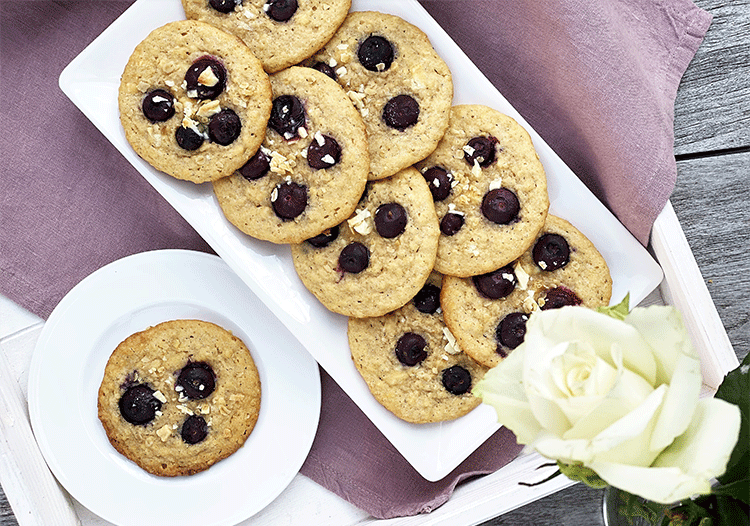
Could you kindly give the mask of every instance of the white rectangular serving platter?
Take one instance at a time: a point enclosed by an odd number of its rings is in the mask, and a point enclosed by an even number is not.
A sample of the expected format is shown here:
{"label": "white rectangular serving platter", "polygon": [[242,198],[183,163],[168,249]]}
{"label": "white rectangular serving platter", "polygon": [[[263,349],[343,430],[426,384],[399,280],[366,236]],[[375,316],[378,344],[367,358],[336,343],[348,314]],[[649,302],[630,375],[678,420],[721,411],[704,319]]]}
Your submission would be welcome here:
{"label": "white rectangular serving platter", "polygon": [[[409,424],[395,417],[376,402],[354,366],[348,348],[345,317],[329,312],[304,287],[294,271],[288,246],[276,245],[251,238],[240,232],[226,220],[215,198],[210,184],[197,185],[175,179],[155,170],[136,155],[126,140],[119,120],[117,93],[121,73],[133,49],[152,30],[170,21],[185,18],[180,0],[138,0],[64,69],[59,80],[61,89],[153,187],[177,210],[286,326],[404,457],[426,480],[435,481],[443,478],[498,429],[494,412],[489,406],[482,406],[456,421],[433,424]],[[612,302],[618,302],[629,292],[632,306],[637,304],[659,285],[663,276],[661,268],[646,250],[592,194],[473,64],[416,0],[353,0],[353,10],[376,10],[398,15],[423,30],[451,69],[454,81],[454,104],[470,103],[487,105],[515,118],[530,134],[547,173],[552,213],[568,220],[591,239],[606,259],[613,277]]]}

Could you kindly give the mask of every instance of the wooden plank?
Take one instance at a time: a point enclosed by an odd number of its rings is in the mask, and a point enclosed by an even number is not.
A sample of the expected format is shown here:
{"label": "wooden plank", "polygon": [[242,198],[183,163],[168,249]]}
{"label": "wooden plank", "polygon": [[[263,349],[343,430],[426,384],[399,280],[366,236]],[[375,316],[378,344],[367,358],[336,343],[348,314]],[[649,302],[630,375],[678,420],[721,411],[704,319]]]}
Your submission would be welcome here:
{"label": "wooden plank", "polygon": [[733,149],[750,148],[750,0],[694,0],[697,5],[713,14],[714,18],[704,40],[686,71],[679,88],[675,105],[675,154],[688,155],[697,153]]}
{"label": "wooden plank", "polygon": [[748,249],[750,245],[750,152],[679,161],[677,184],[671,200],[673,206],[735,351],[741,360],[750,349],[750,275],[747,271],[750,260]]}

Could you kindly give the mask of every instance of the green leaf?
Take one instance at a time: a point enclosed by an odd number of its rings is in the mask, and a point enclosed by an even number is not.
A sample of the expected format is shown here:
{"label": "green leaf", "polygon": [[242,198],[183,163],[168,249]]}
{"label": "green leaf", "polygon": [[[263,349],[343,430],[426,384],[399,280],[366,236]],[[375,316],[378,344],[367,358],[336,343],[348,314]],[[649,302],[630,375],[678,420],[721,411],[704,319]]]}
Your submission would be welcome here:
{"label": "green leaf", "polygon": [[750,505],[747,501],[750,494],[750,481],[747,479],[737,481],[727,484],[722,484],[712,489],[712,494],[730,497],[744,502],[749,505]]}
{"label": "green leaf", "polygon": [[718,519],[717,526],[750,526],[750,507],[735,499],[728,497],[718,497],[716,503],[715,509]]}
{"label": "green leaf", "polygon": [[629,291],[618,305],[603,307],[599,307],[595,310],[601,313],[606,314],[611,317],[620,320],[624,320],[629,312]]}
{"label": "green leaf", "polygon": [[609,485],[603,480],[591,469],[586,467],[579,463],[566,464],[560,461],[557,462],[560,472],[570,479],[576,481],[584,482],[588,486],[597,489],[603,489]]}
{"label": "green leaf", "polygon": [[[741,423],[738,441],[731,454],[725,473],[717,479],[723,485],[733,485],[740,482],[738,488],[740,494],[734,495],[746,504],[750,504],[750,453],[749,449],[750,445],[750,354],[748,354],[739,366],[727,375],[718,389],[715,397],[738,406],[741,413]],[[742,490],[744,483],[744,493]]]}

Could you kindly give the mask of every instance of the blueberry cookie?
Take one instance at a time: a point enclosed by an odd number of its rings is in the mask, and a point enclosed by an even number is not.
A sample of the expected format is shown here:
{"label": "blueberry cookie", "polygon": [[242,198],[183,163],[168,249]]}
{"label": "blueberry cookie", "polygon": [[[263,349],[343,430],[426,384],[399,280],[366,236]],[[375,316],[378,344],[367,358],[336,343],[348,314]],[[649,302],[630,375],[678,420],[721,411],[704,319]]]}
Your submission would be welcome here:
{"label": "blueberry cookie", "polygon": [[330,41],[305,64],[325,72],[341,84],[359,109],[365,121],[370,142],[371,164],[371,180],[386,177],[426,157],[436,146],[446,129],[453,95],[452,77],[447,65],[436,53],[427,37],[421,30],[396,16],[373,12],[355,12],[350,14]]}
{"label": "blueberry cookie", "polygon": [[267,72],[274,73],[300,62],[320,49],[332,36],[343,21],[352,5],[350,0],[181,0],[188,19],[194,19],[209,23],[241,38],[261,61]]}
{"label": "blueberry cookie", "polygon": [[486,369],[461,352],[453,336],[443,322],[440,306],[441,275],[433,272],[425,285],[408,304],[393,312],[374,318],[350,318],[348,324],[348,338],[353,361],[377,401],[396,416],[409,422],[418,423],[436,422],[455,419],[467,413],[479,404],[480,400],[471,394],[471,387],[484,376]]}
{"label": "blueberry cookie", "polygon": [[530,314],[539,309],[543,310],[571,305],[581,305],[592,308],[609,305],[612,281],[606,262],[590,240],[568,222],[555,216],[548,215],[545,225],[528,250],[516,261],[492,272],[468,278],[445,277],[441,301],[442,300],[445,321],[464,351],[477,361],[489,367],[493,367],[524,340],[526,322]]}
{"label": "blueberry cookie", "polygon": [[430,186],[440,223],[441,234],[435,269],[443,274],[464,277],[485,273],[501,267],[517,259],[528,247],[544,224],[549,206],[545,173],[529,135],[515,120],[491,108],[479,105],[460,105],[452,108],[449,128],[436,149],[428,158],[416,165]]}
{"label": "blueberry cookie", "polygon": [[291,251],[295,268],[304,285],[331,311],[352,317],[370,317],[379,316],[403,306],[419,291],[429,276],[434,264],[439,232],[433,204],[426,182],[414,168],[408,168],[389,178],[368,183],[362,198],[351,217],[342,223],[302,243],[292,245]]}
{"label": "blueberry cookie", "polygon": [[255,426],[259,414],[261,393],[260,379],[250,352],[243,342],[224,329],[214,324],[197,320],[175,320],[162,323],[130,336],[117,346],[108,361],[98,395],[98,415],[110,442],[116,450],[151,474],[162,476],[176,476],[191,475],[204,470],[235,452],[243,445]]}
{"label": "blueberry cookie", "polygon": [[361,117],[340,87],[324,74],[310,68],[293,67],[270,76],[274,97],[271,115],[263,144],[256,154],[234,174],[213,183],[214,191],[225,216],[242,231],[253,237],[277,243],[299,243],[342,222],[353,212],[366,184],[369,165],[366,135]]}
{"label": "blueberry cookie", "polygon": [[176,21],[156,29],[137,45],[122,74],[118,99],[120,118],[126,138],[138,155],[157,169],[179,179],[200,183],[228,176],[244,164],[260,145],[271,108],[271,90],[269,81],[258,60],[239,39],[208,24],[192,21]]}

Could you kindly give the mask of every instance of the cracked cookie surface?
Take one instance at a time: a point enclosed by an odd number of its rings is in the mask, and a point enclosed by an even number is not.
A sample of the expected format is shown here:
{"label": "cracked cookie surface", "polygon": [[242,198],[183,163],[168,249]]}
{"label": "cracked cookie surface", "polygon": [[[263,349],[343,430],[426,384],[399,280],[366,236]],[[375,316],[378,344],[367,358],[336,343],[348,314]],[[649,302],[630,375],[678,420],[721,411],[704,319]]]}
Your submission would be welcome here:
{"label": "cracked cookie surface", "polygon": [[237,451],[250,435],[258,419],[261,399],[261,385],[257,369],[249,350],[242,341],[218,325],[200,320],[170,320],[131,335],[118,345],[108,360],[98,394],[98,416],[113,447],[148,472],[160,476],[179,476],[195,474],[206,469]]}
{"label": "cracked cookie surface", "polygon": [[215,180],[229,175],[245,163],[260,145],[271,108],[271,90],[269,81],[258,60],[239,39],[205,23],[185,20],[170,23],[154,30],[136,46],[123,72],[118,93],[120,119],[127,139],[137,154],[155,168],[176,178],[197,183]]}
{"label": "cracked cookie surface", "polygon": [[496,365],[523,341],[526,319],[535,310],[561,307],[565,305],[583,305],[590,308],[608,305],[611,297],[612,281],[606,261],[588,238],[566,220],[549,214],[543,228],[527,251],[516,261],[500,270],[494,278],[495,283],[503,282],[507,285],[499,294],[495,294],[473,278],[446,277],[443,284],[442,299],[445,321],[465,352],[479,362],[489,367]]}
{"label": "cracked cookie surface", "polygon": [[328,72],[344,88],[360,111],[367,127],[371,159],[370,180],[389,176],[426,157],[436,146],[446,129],[453,95],[452,77],[447,65],[433,48],[427,36],[417,27],[394,15],[367,11],[351,13],[325,47],[304,63]]}
{"label": "cracked cookie surface", "polygon": [[226,217],[243,232],[253,237],[277,243],[299,243],[345,220],[353,211],[365,187],[369,166],[367,140],[362,119],[342,89],[324,74],[310,68],[293,67],[270,76],[274,97],[273,108],[262,146],[249,163],[230,176],[213,183],[214,192]]}

